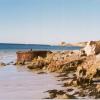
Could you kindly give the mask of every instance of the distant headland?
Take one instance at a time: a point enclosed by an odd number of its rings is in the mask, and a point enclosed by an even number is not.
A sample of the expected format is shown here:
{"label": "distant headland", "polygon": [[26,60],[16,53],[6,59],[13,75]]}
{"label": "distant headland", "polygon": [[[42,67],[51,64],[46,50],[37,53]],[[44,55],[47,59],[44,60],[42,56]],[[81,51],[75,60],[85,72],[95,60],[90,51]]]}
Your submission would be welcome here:
{"label": "distant headland", "polygon": [[[63,46],[74,46],[85,47],[87,45],[88,41],[82,42],[71,43],[63,42],[65,41],[62,42],[58,45]],[[100,43],[100,40],[95,41],[99,43]]]}

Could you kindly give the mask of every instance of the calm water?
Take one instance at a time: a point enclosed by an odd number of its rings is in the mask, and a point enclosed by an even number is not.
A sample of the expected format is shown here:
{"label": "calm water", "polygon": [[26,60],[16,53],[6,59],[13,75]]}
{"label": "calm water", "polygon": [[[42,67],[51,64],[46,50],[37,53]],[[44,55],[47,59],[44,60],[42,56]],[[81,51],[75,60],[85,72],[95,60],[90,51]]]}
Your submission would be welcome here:
{"label": "calm water", "polygon": [[[42,93],[50,89],[61,89],[63,88],[59,85],[57,84],[60,84],[54,76],[55,75],[49,74],[39,74],[33,73],[29,71],[23,67],[19,66],[21,67],[15,66],[11,64],[12,65],[8,65],[4,67],[0,67],[0,100],[26,100],[41,99],[46,97],[49,95],[46,93]],[[2,48],[1,50],[0,48],[0,62],[9,63],[13,61],[15,62],[16,60],[16,51],[20,50],[24,50],[22,48],[20,49],[16,48],[18,49],[12,49],[8,48],[6,49]],[[66,48],[68,47],[57,47],[57,49],[54,45],[54,47],[49,47],[52,48],[54,50],[60,50],[64,49],[67,50]],[[45,48],[41,48],[41,50],[46,49],[48,49],[48,47],[43,47]],[[35,50],[39,49],[40,47],[36,48],[35,49]],[[77,47],[70,47],[74,49]],[[58,49],[59,48],[61,49]]]}
{"label": "calm water", "polygon": [[27,49],[40,50],[76,50],[81,48],[76,46],[75,47],[69,46],[57,46],[45,45],[41,45],[37,44],[39,45],[35,44],[1,44],[0,42],[0,49]]}

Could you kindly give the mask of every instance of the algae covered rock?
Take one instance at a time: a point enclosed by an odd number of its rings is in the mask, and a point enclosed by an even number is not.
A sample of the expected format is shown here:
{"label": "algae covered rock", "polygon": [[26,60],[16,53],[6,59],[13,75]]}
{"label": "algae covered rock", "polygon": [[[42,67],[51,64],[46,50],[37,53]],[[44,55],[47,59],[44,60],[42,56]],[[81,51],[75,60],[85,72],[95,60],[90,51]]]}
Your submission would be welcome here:
{"label": "algae covered rock", "polygon": [[76,97],[72,95],[67,94],[66,92],[62,90],[57,90],[56,89],[47,91],[49,94],[49,99],[76,99]]}

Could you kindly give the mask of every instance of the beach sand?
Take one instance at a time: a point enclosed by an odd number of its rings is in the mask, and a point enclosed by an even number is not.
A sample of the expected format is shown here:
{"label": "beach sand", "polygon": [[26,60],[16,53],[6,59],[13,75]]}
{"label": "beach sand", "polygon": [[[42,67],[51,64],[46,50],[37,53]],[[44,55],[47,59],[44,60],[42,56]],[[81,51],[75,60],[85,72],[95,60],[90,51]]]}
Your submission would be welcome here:
{"label": "beach sand", "polygon": [[[40,99],[48,97],[48,93],[43,93],[46,91],[52,89],[61,89],[61,86],[56,84],[60,84],[60,82],[56,81],[56,77],[55,79],[54,75],[50,74],[39,74],[33,73],[24,68],[24,66],[17,67],[13,65],[6,65],[8,66],[1,67],[0,70],[0,100],[27,100]],[[10,58],[12,57],[16,57],[12,55],[2,55],[0,62],[1,61],[2,61],[6,63],[8,63],[15,59],[16,58]]]}

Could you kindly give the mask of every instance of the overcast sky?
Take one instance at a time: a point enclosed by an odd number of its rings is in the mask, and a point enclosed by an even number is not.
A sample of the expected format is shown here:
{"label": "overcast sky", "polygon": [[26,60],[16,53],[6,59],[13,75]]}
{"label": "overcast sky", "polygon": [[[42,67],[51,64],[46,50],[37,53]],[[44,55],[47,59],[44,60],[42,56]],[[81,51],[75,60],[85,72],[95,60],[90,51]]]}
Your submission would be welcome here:
{"label": "overcast sky", "polygon": [[47,44],[58,43],[62,41],[69,42],[74,42],[92,40],[99,40],[100,38],[100,0],[0,0],[0,42],[26,43],[30,43]]}

